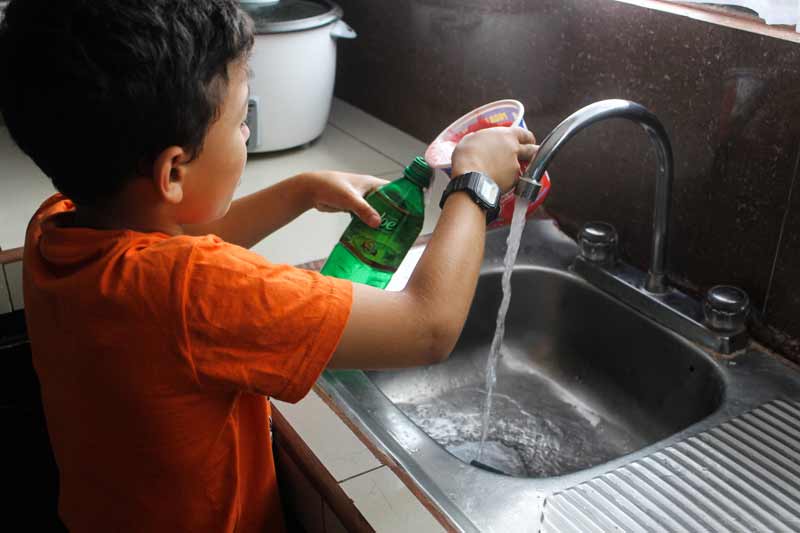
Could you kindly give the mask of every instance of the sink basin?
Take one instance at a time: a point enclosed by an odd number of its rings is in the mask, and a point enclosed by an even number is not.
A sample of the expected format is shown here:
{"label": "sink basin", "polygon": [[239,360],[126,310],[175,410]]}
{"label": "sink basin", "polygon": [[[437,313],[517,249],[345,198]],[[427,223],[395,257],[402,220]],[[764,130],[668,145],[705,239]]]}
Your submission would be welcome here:
{"label": "sink basin", "polygon": [[[738,354],[725,356],[703,349],[596,288],[571,270],[578,246],[550,220],[530,220],[526,226],[511,283],[512,296],[499,363],[487,442],[476,465],[484,403],[486,362],[501,297],[500,284],[507,228],[488,231],[479,284],[463,334],[447,362],[423,368],[376,372],[325,371],[318,387],[361,432],[388,456],[458,530],[472,532],[563,531],[542,526],[553,515],[565,520],[578,510],[598,513],[617,505],[624,509],[599,526],[581,522],[565,531],[631,530],[627,512],[642,502],[655,502],[654,516],[672,516],[674,504],[669,476],[687,476],[693,485],[728,452],[739,462],[756,452],[731,441],[730,435],[704,437],[721,426],[777,399],[800,399],[800,372],[754,343]],[[712,485],[699,485],[699,501],[713,500]],[[795,436],[797,426],[783,418],[775,422]],[[641,493],[641,483],[652,483],[653,492]],[[748,446],[764,439],[747,434]],[[563,501],[577,507],[564,514]],[[745,488],[761,481],[747,480],[740,485]],[[418,258],[420,250],[408,256]]]}
{"label": "sink basin", "polygon": [[[723,378],[710,358],[703,352],[568,273],[546,268],[523,267],[513,270],[512,295],[498,367],[487,441],[483,448],[480,463],[513,476],[539,478],[557,476],[583,470],[640,449],[688,427],[718,409],[724,393]],[[501,296],[500,269],[482,272],[467,322],[455,350],[444,364],[398,371],[367,372],[369,379],[412,421],[441,446],[467,464],[476,458],[482,431],[482,414],[486,398],[486,366]]]}

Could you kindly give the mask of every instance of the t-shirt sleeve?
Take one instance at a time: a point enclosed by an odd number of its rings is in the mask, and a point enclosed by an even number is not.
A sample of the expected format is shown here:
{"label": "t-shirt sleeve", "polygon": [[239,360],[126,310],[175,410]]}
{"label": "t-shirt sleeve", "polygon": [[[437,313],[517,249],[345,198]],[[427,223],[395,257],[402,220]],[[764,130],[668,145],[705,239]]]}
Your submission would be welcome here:
{"label": "t-shirt sleeve", "polygon": [[290,402],[298,401],[307,394],[333,354],[348,320],[352,304],[352,287],[351,282],[288,266],[272,264],[255,253],[208,236],[194,245],[188,267],[183,305],[187,342],[195,374],[201,383],[215,384],[266,395]]}

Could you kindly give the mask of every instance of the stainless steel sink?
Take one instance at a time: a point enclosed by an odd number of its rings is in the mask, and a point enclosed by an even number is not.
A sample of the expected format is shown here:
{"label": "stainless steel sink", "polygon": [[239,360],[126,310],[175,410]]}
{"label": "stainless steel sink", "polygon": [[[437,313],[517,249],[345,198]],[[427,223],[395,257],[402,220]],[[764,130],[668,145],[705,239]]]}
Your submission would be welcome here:
{"label": "stainless steel sink", "polygon": [[[497,373],[488,437],[480,462],[514,476],[541,478],[573,473],[630,453],[680,431],[712,413],[721,403],[724,389],[722,376],[709,356],[569,274],[551,269],[532,266],[516,268],[512,276],[512,296]],[[448,361],[436,366],[389,372],[370,372],[366,374],[387,398],[442,447],[468,463],[475,459],[482,431],[482,413],[486,397],[485,370],[500,300],[500,270],[493,268],[481,274],[472,308],[463,333]]]}
{"label": "stainless steel sink", "polygon": [[499,365],[488,440],[478,464],[474,464],[481,431],[481,416],[486,394],[485,379],[486,364],[500,298],[500,279],[507,229],[489,232],[479,285],[464,331],[449,360],[439,365],[406,370],[374,372],[346,371],[326,372],[320,382],[323,390],[380,446],[393,457],[456,525],[466,531],[537,531],[547,498],[666,448],[776,398],[800,398],[800,382],[794,369],[755,345],[731,357],[718,355],[693,344],[592,286],[569,269],[578,251],[574,242],[559,231],[552,221],[528,222],[512,280],[512,294]]}

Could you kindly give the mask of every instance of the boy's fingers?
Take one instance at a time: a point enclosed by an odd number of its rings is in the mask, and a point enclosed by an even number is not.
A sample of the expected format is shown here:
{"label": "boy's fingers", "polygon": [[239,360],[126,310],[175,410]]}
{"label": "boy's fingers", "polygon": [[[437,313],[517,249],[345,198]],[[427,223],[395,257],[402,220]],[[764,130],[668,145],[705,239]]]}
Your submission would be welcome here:
{"label": "boy's fingers", "polygon": [[379,226],[381,218],[378,212],[368,203],[364,199],[359,197],[354,207],[353,212],[365,223],[371,227],[375,228]]}
{"label": "boy's fingers", "polygon": [[532,144],[536,142],[535,137],[533,133],[526,129],[518,127],[513,127],[512,129],[515,133],[520,144]]}
{"label": "boy's fingers", "polygon": [[376,189],[388,183],[390,181],[382,178],[372,177],[370,177],[370,185],[369,190],[371,191]]}
{"label": "boy's fingers", "polygon": [[531,160],[535,156],[538,151],[539,147],[538,145],[530,144],[522,144],[518,153],[518,159],[525,160]]}

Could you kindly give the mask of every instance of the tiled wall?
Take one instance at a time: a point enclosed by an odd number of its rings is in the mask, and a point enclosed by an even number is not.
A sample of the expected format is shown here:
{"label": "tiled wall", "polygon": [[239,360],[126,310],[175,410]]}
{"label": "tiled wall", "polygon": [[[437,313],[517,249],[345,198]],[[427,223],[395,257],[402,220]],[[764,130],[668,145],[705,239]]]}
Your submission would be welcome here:
{"label": "tiled wall", "polygon": [[[719,283],[740,285],[750,294],[759,315],[755,329],[773,348],[799,358],[800,348],[792,339],[800,337],[800,289],[793,280],[800,262],[800,188],[794,187],[800,136],[800,45],[793,43],[610,0],[387,0],[369,3],[340,0],[345,20],[360,34],[356,40],[340,43],[337,96],[423,140],[429,140],[460,114],[489,101],[512,96],[526,104],[526,122],[540,140],[571,112],[602,98],[623,98],[642,103],[660,117],[671,137],[676,161],[667,265],[672,279],[691,289],[702,290]],[[561,151],[549,168],[554,185],[546,206],[572,236],[586,220],[611,221],[619,231],[624,257],[644,268],[649,263],[655,158],[648,140],[639,127],[624,121],[607,121],[585,130]],[[765,322],[775,329],[768,334]]]}

